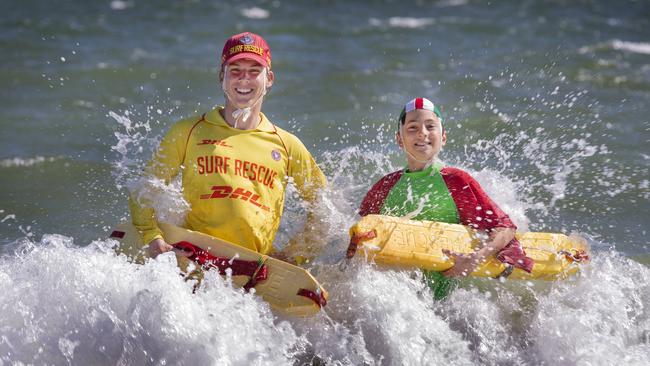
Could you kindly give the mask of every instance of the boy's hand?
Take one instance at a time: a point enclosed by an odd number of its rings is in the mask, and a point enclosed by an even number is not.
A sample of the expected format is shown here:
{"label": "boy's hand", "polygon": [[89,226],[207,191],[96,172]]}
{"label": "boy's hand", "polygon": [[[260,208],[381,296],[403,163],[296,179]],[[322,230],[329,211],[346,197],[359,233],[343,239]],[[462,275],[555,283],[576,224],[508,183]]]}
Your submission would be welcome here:
{"label": "boy's hand", "polygon": [[443,272],[442,271],[443,275],[450,277],[462,277],[467,276],[474,271],[478,264],[478,259],[475,254],[462,254],[443,249],[443,253],[448,256],[454,259],[454,263],[455,263],[453,267]]}

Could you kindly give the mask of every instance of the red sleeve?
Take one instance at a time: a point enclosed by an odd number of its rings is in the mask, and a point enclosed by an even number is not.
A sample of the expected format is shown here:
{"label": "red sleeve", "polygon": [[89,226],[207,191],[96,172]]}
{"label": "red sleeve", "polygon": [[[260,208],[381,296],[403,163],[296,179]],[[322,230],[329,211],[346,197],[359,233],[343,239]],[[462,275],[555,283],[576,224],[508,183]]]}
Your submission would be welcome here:
{"label": "red sleeve", "polygon": [[400,170],[389,174],[380,179],[367,193],[362,202],[359,209],[359,215],[364,216],[372,214],[379,214],[387,196],[390,191],[401,177],[404,171]]}
{"label": "red sleeve", "polygon": [[449,167],[441,169],[441,173],[445,182],[458,209],[461,224],[474,227],[475,229],[488,231],[496,227],[517,228],[509,217],[488,196],[477,181],[466,172],[460,169]]}
{"label": "red sleeve", "polygon": [[[478,182],[467,173],[459,169],[447,167],[440,171],[446,184],[458,209],[461,223],[465,225],[474,227],[475,229],[489,231],[497,227],[513,228],[516,229],[516,227],[509,217],[488,197]],[[497,254],[497,258],[503,262],[531,273],[535,262],[527,256],[517,239],[514,239]]]}

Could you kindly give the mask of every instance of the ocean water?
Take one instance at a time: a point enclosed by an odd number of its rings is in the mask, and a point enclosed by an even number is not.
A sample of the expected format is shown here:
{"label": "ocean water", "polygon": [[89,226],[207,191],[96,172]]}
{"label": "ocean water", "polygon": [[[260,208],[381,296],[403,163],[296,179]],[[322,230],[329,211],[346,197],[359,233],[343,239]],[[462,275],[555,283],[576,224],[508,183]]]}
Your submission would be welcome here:
{"label": "ocean water", "polygon": [[[332,365],[598,365],[650,363],[650,246],[647,236],[650,213],[650,3],[643,1],[371,1],[367,2],[209,1],[151,2],[128,0],[46,2],[28,0],[3,4],[0,26],[0,277],[0,365],[165,365],[327,364]],[[324,248],[311,270],[330,292],[330,304],[316,318],[294,319],[274,314],[265,303],[213,274],[197,293],[178,276],[174,256],[166,255],[140,266],[114,255],[108,233],[116,223],[128,219],[127,194],[163,133],[179,118],[201,113],[224,101],[216,75],[221,48],[228,35],[247,30],[264,35],[272,50],[276,81],[263,106],[273,122],[301,137],[331,182],[321,212],[327,233],[314,241]],[[469,170],[522,230],[580,233],[590,241],[594,261],[577,276],[557,283],[468,279],[444,302],[434,302],[417,271],[388,270],[356,261],[344,272],[337,265],[347,246],[347,229],[366,190],[383,175],[404,166],[404,157],[393,140],[400,106],[415,96],[425,96],[442,106],[449,141],[441,156],[445,163]],[[305,212],[290,192],[276,246],[281,247],[300,228]],[[183,219],[177,187],[167,187],[157,202],[166,221]]]}

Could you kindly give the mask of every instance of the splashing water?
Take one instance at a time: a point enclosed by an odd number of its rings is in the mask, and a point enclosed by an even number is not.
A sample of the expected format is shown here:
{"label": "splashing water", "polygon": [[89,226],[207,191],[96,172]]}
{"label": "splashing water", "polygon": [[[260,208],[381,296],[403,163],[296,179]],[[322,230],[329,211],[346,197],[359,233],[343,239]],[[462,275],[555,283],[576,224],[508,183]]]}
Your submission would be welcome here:
{"label": "splashing water", "polygon": [[[0,361],[10,363],[101,364],[262,364],[419,365],[442,364],[467,365],[608,364],[619,363],[644,365],[650,360],[650,287],[650,269],[616,252],[594,251],[593,260],[578,276],[557,283],[468,279],[445,301],[436,302],[417,270],[388,270],[355,258],[344,272],[336,264],[343,258],[349,237],[346,230],[355,219],[357,206],[368,188],[382,176],[404,166],[404,158],[394,145],[392,123],[362,123],[360,143],[326,151],[316,157],[331,182],[320,209],[327,233],[314,241],[325,247],[310,269],[330,292],[329,304],[320,315],[305,319],[285,318],[271,312],[268,305],[255,296],[243,292],[212,272],[194,294],[194,283],[183,280],[171,253],[138,266],[113,253],[111,240],[96,241],[80,249],[71,238],[47,234],[39,243],[27,239],[13,244],[14,251],[0,258],[0,325]],[[558,136],[536,124],[522,125],[516,132],[503,131],[484,139],[461,135],[452,122],[448,132],[455,141],[440,155],[446,162],[469,171],[522,230],[552,227],[577,190],[571,182],[589,180],[591,190],[610,183],[621,170],[605,163],[594,180],[590,159],[609,153],[608,146],[592,142],[588,134],[580,132]],[[114,169],[115,183],[151,201],[164,221],[180,223],[187,208],[178,180],[170,184],[141,177],[140,171],[160,138],[152,134],[151,119],[110,112],[117,124]],[[305,209],[290,186],[285,211],[275,245],[282,246],[302,226]],[[528,122],[527,115],[497,111],[498,125]],[[558,109],[580,101],[581,94],[572,94],[579,99],[560,100]],[[343,131],[347,139],[360,133]],[[593,247],[606,247],[610,244],[592,242]]]}
{"label": "splashing water", "polygon": [[[371,12],[363,2],[221,2],[207,1],[155,2],[112,0],[101,2],[12,2],[3,13],[4,55],[0,74],[4,82],[0,204],[0,302],[0,365],[324,365],[650,365],[650,244],[647,239],[650,193],[648,100],[650,85],[647,2],[580,1],[549,7],[538,2],[445,0],[405,6],[400,2],[375,2]],[[201,108],[201,112],[222,96],[217,86],[219,38],[252,25],[267,36],[277,60],[277,81],[264,110],[284,128],[283,118],[296,118],[287,128],[309,146],[332,186],[318,209],[326,232],[312,241],[325,247],[310,269],[330,292],[330,303],[320,315],[305,319],[285,318],[272,313],[261,299],[231,287],[228,280],[212,274],[197,291],[180,277],[173,256],[165,255],[140,266],[114,254],[111,240],[90,240],[126,218],[125,189],[151,202],[164,220],[181,223],[186,209],[180,185],[144,178],[140,173],[170,122]],[[377,179],[404,166],[405,158],[395,145],[395,115],[401,103],[423,95],[442,104],[448,138],[441,160],[470,172],[522,230],[582,233],[590,238],[594,259],[578,276],[556,283],[466,278],[446,301],[434,302],[418,271],[387,270],[355,258],[345,272],[338,269],[361,198]],[[303,227],[305,210],[290,187],[276,246],[281,247]]]}
{"label": "splashing water", "polygon": [[112,241],[96,242],[82,249],[74,245],[71,238],[47,234],[40,243],[26,243],[18,258],[0,258],[0,289],[4,293],[0,302],[0,323],[3,327],[0,343],[0,360],[11,363],[86,364],[100,365],[119,364],[245,364],[260,363],[279,364],[286,363],[303,348],[304,341],[293,331],[288,323],[274,320],[268,306],[254,296],[232,288],[228,281],[210,273],[209,285],[192,294],[192,283],[184,281],[180,275],[173,255],[162,255],[144,265],[135,265],[111,252]]}
{"label": "splashing water", "polygon": [[185,215],[190,206],[183,196],[180,176],[168,183],[155,177],[142,174],[142,167],[146,164],[143,152],[149,155],[158,147],[159,138],[150,137],[151,131],[150,122],[134,122],[129,118],[130,114],[127,110],[122,116],[112,111],[108,114],[125,130],[114,132],[118,142],[111,148],[119,154],[119,158],[115,161],[113,170],[115,179],[119,187],[124,186],[131,193],[133,198],[142,204],[151,206],[155,211],[159,221],[180,225],[184,222]]}

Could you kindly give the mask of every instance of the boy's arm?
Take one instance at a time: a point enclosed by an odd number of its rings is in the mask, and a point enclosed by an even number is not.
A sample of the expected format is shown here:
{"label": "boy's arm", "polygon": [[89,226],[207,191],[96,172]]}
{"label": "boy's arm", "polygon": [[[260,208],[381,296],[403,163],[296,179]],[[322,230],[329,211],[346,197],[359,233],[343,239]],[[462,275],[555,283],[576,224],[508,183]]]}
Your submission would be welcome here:
{"label": "boy's arm", "polygon": [[444,249],[443,252],[448,256],[454,258],[455,263],[453,267],[442,273],[446,276],[454,277],[459,276],[466,276],[473,272],[480,264],[490,257],[495,255],[500,251],[514,239],[516,230],[513,228],[497,227],[490,232],[488,240],[486,240],[481,248],[473,253],[469,254],[460,254]]}
{"label": "boy's arm", "polygon": [[497,254],[515,238],[516,227],[511,220],[487,194],[476,180],[464,171],[458,170],[454,174],[456,179],[452,182],[448,177],[446,181],[451,184],[450,190],[459,210],[461,223],[472,227],[477,230],[487,232],[489,238],[483,242],[481,247],[472,254],[459,254],[445,249],[445,254],[455,259],[455,266],[442,273],[448,276],[467,276],[480,264],[488,258]]}
{"label": "boy's arm", "polygon": [[379,214],[390,191],[401,177],[403,173],[403,169],[386,175],[374,184],[363,199],[358,212],[361,217],[373,214]]}

